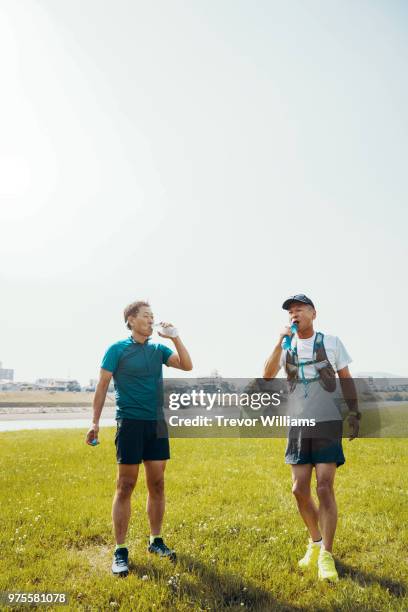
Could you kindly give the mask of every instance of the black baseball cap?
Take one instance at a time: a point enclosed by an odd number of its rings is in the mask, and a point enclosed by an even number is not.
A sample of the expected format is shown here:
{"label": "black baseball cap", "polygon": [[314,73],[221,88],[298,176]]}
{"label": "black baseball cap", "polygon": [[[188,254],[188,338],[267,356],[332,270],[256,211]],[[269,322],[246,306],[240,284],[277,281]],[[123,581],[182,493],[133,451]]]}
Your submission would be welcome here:
{"label": "black baseball cap", "polygon": [[315,307],[311,299],[309,298],[304,294],[296,294],[286,299],[282,306],[283,310],[289,310],[290,307],[293,302],[301,302],[305,304],[309,305],[315,308]]}

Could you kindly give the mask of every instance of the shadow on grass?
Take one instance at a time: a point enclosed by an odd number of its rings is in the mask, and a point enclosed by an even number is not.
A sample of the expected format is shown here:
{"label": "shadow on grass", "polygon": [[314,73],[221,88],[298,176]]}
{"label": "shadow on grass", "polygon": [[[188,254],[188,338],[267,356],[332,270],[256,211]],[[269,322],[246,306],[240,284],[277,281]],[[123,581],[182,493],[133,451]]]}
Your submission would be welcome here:
{"label": "shadow on grass", "polygon": [[336,560],[336,566],[340,577],[349,577],[361,586],[368,586],[377,584],[381,587],[388,590],[390,594],[396,597],[404,597],[407,593],[407,587],[401,582],[386,577],[382,577],[375,574],[366,572],[344,563],[337,559]]}
{"label": "shadow on grass", "polygon": [[[198,560],[184,554],[179,554],[174,565],[174,575],[171,580],[166,580],[175,597],[183,594],[193,603],[197,605],[202,609],[221,610],[237,610],[244,604],[241,608],[262,612],[276,611],[281,612],[288,611],[306,612],[307,608],[292,605],[276,598],[268,591],[235,574],[223,571],[222,573]],[[129,566],[130,572],[140,576],[152,574],[157,578],[168,578],[168,565],[165,572],[155,566],[154,570],[150,564],[135,563],[131,562]],[[194,584],[186,579],[179,581],[177,572],[184,572],[195,575],[198,581]]]}

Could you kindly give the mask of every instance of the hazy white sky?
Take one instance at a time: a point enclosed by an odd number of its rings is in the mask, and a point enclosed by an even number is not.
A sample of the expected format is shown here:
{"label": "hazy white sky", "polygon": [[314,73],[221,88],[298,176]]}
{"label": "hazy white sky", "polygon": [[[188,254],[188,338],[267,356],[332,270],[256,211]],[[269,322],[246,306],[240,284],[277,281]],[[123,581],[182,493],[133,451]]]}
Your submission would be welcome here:
{"label": "hazy white sky", "polygon": [[287,2],[223,0],[142,2],[131,0],[3,0],[0,6],[0,53],[2,92],[0,100],[0,258],[0,359],[5,367],[14,367],[19,380],[68,375],[83,382],[96,375],[106,346],[128,334],[121,319],[124,305],[138,298],[149,298],[157,316],[178,325],[196,367],[192,375],[205,375],[217,367],[224,376],[258,376],[286,317],[280,306],[286,296],[300,291],[309,294],[318,306],[318,329],[340,336],[354,360],[353,370],[389,371],[408,376],[407,336],[404,311],[408,300],[406,274],[408,124],[407,119],[408,4],[396,0]]}

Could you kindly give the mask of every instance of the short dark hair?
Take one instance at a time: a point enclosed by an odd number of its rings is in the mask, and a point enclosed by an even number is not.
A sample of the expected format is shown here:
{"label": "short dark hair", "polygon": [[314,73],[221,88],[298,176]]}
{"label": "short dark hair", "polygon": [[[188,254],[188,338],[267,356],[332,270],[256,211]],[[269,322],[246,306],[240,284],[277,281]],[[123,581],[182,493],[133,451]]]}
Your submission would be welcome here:
{"label": "short dark hair", "polygon": [[143,301],[139,300],[132,303],[127,306],[124,310],[124,320],[129,330],[131,328],[128,322],[128,317],[131,316],[136,316],[138,313],[140,308],[143,307],[150,307],[150,305],[147,301]]}

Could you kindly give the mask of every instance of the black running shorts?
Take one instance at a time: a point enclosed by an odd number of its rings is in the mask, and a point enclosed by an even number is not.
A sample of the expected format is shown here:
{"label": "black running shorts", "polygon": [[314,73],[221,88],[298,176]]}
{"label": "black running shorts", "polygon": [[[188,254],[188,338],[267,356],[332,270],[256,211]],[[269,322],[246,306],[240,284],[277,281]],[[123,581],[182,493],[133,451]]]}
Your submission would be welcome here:
{"label": "black running shorts", "polygon": [[332,463],[336,463],[337,467],[345,463],[345,459],[342,446],[342,440],[343,424],[341,420],[316,423],[315,427],[307,426],[293,426],[289,428],[288,439],[285,457],[285,463],[293,465],[301,464]]}
{"label": "black running shorts", "polygon": [[117,428],[115,438],[116,453],[117,463],[124,464],[139,464],[143,461],[158,460],[168,460],[170,456],[168,433],[167,425],[164,420],[144,420],[123,418],[117,420]]}

